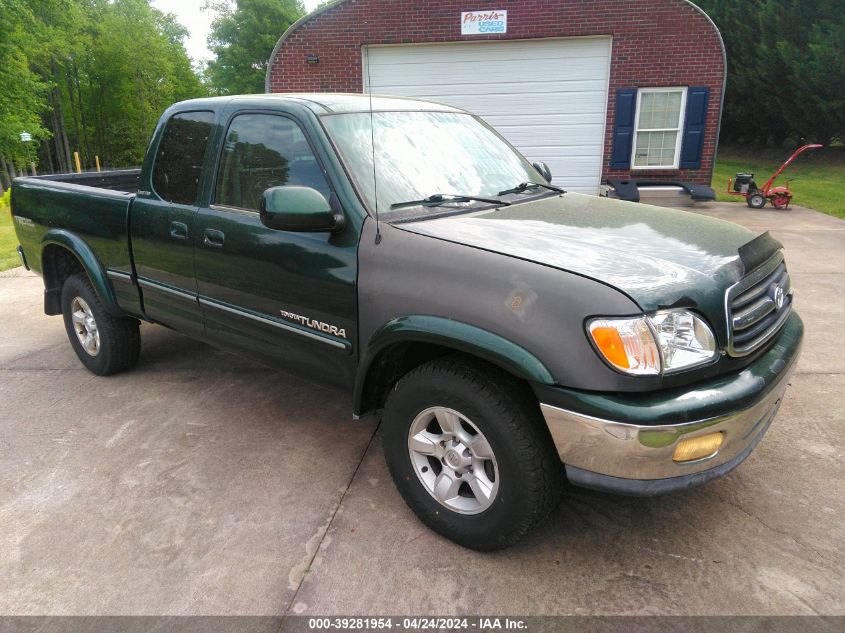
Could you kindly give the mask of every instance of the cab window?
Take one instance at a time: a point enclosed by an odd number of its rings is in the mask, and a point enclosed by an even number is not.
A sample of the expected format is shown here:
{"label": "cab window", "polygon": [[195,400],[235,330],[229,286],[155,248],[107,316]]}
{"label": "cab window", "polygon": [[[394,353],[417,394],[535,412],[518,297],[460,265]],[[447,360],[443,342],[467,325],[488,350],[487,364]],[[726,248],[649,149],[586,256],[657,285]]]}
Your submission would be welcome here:
{"label": "cab window", "polygon": [[219,205],[258,211],[263,192],[270,187],[293,185],[309,187],[317,190],[328,199],[330,195],[330,190],[321,167],[311,149],[303,132],[297,123],[283,116],[262,114],[243,114],[234,118],[227,132],[219,168],[214,202]]}
{"label": "cab window", "polygon": [[214,113],[209,111],[198,111],[177,114],[171,117],[167,123],[156,154],[152,180],[153,188],[160,197],[169,202],[183,204],[195,204],[197,196],[204,158],[214,122]]}

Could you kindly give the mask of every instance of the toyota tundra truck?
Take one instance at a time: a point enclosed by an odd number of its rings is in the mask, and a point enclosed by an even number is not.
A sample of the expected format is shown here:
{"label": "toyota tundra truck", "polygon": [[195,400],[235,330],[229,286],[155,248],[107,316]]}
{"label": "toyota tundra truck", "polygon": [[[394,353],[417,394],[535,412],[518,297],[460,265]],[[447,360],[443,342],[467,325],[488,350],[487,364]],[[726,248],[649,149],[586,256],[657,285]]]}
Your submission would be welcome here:
{"label": "toyota tundra truck", "polygon": [[62,316],[70,343],[82,364],[100,377],[128,370],[140,360],[139,322],[154,323],[311,380],[348,390],[353,416],[379,415],[387,466],[403,499],[429,528],[466,547],[489,551],[511,545],[550,512],[567,484],[628,495],[652,495],[687,489],[728,473],[750,455],[773,421],[799,354],[803,333],[780,243],[771,237],[702,215],[562,191],[543,163],[532,164],[481,119],[459,109],[426,101],[357,95],[301,94],[209,98],[178,103],[162,114],[140,170],[17,178],[10,197],[22,264],[43,276],[45,314]]}

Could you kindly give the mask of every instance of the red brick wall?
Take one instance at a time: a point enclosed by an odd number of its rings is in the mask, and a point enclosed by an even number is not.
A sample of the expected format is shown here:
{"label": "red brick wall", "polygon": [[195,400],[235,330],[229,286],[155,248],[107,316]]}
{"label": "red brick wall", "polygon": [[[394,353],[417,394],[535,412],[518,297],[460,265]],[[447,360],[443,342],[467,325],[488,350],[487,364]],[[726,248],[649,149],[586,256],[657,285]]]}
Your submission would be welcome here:
{"label": "red brick wall", "polygon": [[[363,92],[361,45],[576,36],[613,35],[613,42],[603,178],[630,176],[630,171],[610,170],[609,161],[612,139],[616,92],[617,88],[676,86],[709,86],[711,90],[707,127],[701,170],[636,170],[640,177],[668,176],[709,185],[711,178],[725,69],[719,35],[707,18],[684,0],[348,0],[342,3],[306,21],[288,36],[271,62],[268,85],[270,92]],[[508,33],[503,35],[465,36],[460,35],[460,11],[504,8],[508,13]],[[309,65],[306,60],[308,54],[319,54],[319,64]]]}

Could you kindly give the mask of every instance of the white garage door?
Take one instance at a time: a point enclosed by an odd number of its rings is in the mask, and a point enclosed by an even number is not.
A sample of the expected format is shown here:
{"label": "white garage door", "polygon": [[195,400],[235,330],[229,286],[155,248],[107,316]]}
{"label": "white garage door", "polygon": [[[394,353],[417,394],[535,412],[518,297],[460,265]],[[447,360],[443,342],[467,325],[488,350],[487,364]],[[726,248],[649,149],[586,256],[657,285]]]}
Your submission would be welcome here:
{"label": "white garage door", "polygon": [[369,90],[366,66],[369,62],[369,80],[373,93],[426,98],[460,107],[480,115],[495,127],[531,161],[546,161],[551,168],[555,183],[570,190],[594,194],[598,192],[601,178],[611,43],[610,38],[571,38],[422,45],[374,46],[364,49],[365,91]]}

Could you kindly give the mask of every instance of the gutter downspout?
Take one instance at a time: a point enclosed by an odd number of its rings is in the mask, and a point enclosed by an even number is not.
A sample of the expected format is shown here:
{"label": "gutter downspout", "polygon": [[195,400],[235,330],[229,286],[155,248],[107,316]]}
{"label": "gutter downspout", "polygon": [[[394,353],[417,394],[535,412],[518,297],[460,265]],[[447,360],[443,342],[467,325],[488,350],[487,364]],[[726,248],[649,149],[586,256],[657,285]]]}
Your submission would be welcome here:
{"label": "gutter downspout", "polygon": [[720,30],[711,17],[700,7],[690,0],[683,0],[695,9],[709,21],[718,36],[722,51],[723,63],[723,81],[718,122],[716,133],[715,146],[710,174],[711,185],[715,168],[716,159],[718,154],[719,143],[722,123],[728,78],[728,68],[726,47]]}

